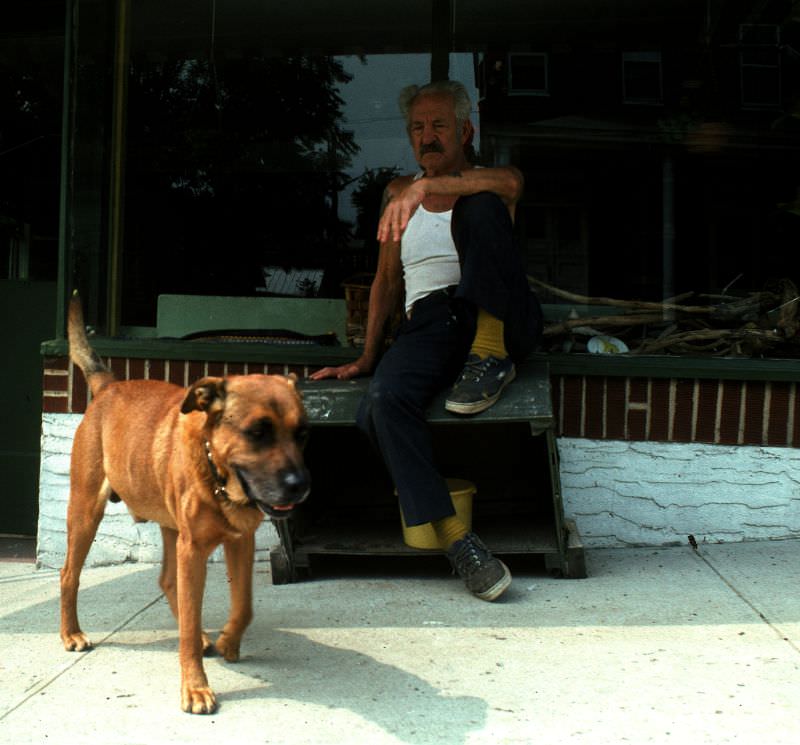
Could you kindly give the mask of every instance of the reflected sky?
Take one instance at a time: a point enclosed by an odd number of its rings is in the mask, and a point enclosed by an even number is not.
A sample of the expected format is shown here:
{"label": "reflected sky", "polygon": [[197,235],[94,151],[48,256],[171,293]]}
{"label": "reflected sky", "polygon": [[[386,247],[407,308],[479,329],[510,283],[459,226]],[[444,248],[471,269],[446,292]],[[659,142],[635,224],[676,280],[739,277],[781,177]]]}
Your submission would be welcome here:
{"label": "reflected sky", "polygon": [[[405,133],[404,123],[397,104],[398,93],[405,85],[426,83],[430,76],[430,54],[387,54],[383,55],[370,55],[363,58],[348,56],[338,58],[354,79],[339,91],[345,101],[344,112],[344,127],[353,130],[360,150],[353,158],[348,173],[355,179],[368,169],[394,166],[404,173],[416,171],[417,167]],[[478,130],[477,103],[478,91],[476,87],[472,54],[450,54],[450,78],[461,82],[468,87],[473,104],[473,123]],[[357,214],[349,199],[356,184],[352,183],[341,193],[339,201],[339,217],[354,223]],[[475,146],[479,149],[479,131],[476,131]]]}

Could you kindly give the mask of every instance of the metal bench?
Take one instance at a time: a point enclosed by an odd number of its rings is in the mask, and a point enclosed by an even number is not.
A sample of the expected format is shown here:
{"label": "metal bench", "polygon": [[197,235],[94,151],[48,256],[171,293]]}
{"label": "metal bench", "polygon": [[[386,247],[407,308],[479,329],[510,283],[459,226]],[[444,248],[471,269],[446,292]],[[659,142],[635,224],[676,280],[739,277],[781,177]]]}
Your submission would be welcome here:
{"label": "metal bench", "polygon": [[[544,361],[532,361],[519,365],[516,378],[496,404],[485,412],[465,418],[444,411],[444,393],[435,400],[427,413],[443,475],[471,480],[478,487],[473,512],[473,527],[496,555],[541,555],[548,570],[563,577],[586,577],[583,549],[575,526],[564,519],[548,368]],[[277,585],[292,582],[311,568],[312,557],[328,555],[349,556],[412,556],[431,552],[409,547],[403,542],[397,500],[379,457],[354,425],[357,408],[368,384],[368,378],[349,381],[304,381],[301,387],[312,430],[306,454],[312,477],[312,495],[291,520],[274,521],[281,542],[270,553],[272,581]]]}

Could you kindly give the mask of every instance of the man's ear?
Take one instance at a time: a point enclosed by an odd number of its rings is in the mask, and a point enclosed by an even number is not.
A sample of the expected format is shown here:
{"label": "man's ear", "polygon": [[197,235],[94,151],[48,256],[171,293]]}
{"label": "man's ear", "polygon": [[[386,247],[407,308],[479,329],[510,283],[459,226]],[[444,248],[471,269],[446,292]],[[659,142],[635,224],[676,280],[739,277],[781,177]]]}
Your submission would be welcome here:
{"label": "man's ear", "polygon": [[193,411],[203,411],[207,413],[221,409],[225,399],[225,382],[223,378],[217,377],[204,377],[193,384],[188,390],[181,407],[181,413],[187,414]]}
{"label": "man's ear", "polygon": [[462,144],[466,147],[471,145],[473,141],[475,133],[475,130],[471,120],[467,119],[464,123],[462,134]]}

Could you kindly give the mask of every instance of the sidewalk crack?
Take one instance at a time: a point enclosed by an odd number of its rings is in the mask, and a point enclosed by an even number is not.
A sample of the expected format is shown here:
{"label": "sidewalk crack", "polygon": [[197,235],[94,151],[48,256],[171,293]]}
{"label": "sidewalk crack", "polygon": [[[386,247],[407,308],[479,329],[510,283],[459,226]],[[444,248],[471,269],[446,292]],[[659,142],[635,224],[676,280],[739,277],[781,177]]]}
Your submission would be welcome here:
{"label": "sidewalk crack", "polygon": [[800,654],[800,647],[781,631],[780,627],[774,622],[762,611],[740,590],[726,577],[719,571],[707,557],[702,554],[696,546],[692,543],[693,553],[705,563],[734,594],[758,616],[776,635],[781,640],[788,644],[796,654]]}
{"label": "sidewalk crack", "polygon": [[84,661],[87,655],[103,645],[107,641],[126,627],[138,617],[164,598],[164,594],[160,594],[155,598],[147,603],[101,638],[98,643],[86,652],[72,653],[78,655],[53,674],[28,688],[20,699],[4,711],[0,712],[0,722],[21,707],[35,696],[42,692],[69,671]]}

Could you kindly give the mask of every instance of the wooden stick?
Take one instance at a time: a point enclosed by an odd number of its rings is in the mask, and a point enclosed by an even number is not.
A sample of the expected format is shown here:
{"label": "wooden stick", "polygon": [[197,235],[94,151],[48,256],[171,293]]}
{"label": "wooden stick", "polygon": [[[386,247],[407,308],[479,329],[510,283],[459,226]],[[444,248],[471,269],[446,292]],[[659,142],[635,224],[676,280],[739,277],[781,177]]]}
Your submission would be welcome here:
{"label": "wooden stick", "polygon": [[674,345],[694,342],[727,341],[742,341],[746,339],[750,339],[767,342],[776,342],[782,340],[780,335],[771,330],[742,328],[740,329],[711,329],[672,334],[661,339],[643,342],[634,352],[636,354],[651,353]]}
{"label": "wooden stick", "polygon": [[615,315],[568,319],[546,326],[543,331],[543,336],[552,336],[569,332],[572,328],[584,326],[599,327],[605,326],[619,328],[617,327],[635,326],[661,322],[664,320],[662,314],[652,314],[639,313],[633,314]]}
{"label": "wooden stick", "polygon": [[704,314],[711,314],[712,308],[708,306],[687,306],[664,302],[635,301],[601,297],[583,296],[557,288],[528,275],[529,283],[556,296],[577,304],[596,305],[607,305],[643,311],[677,311],[685,313]]}

